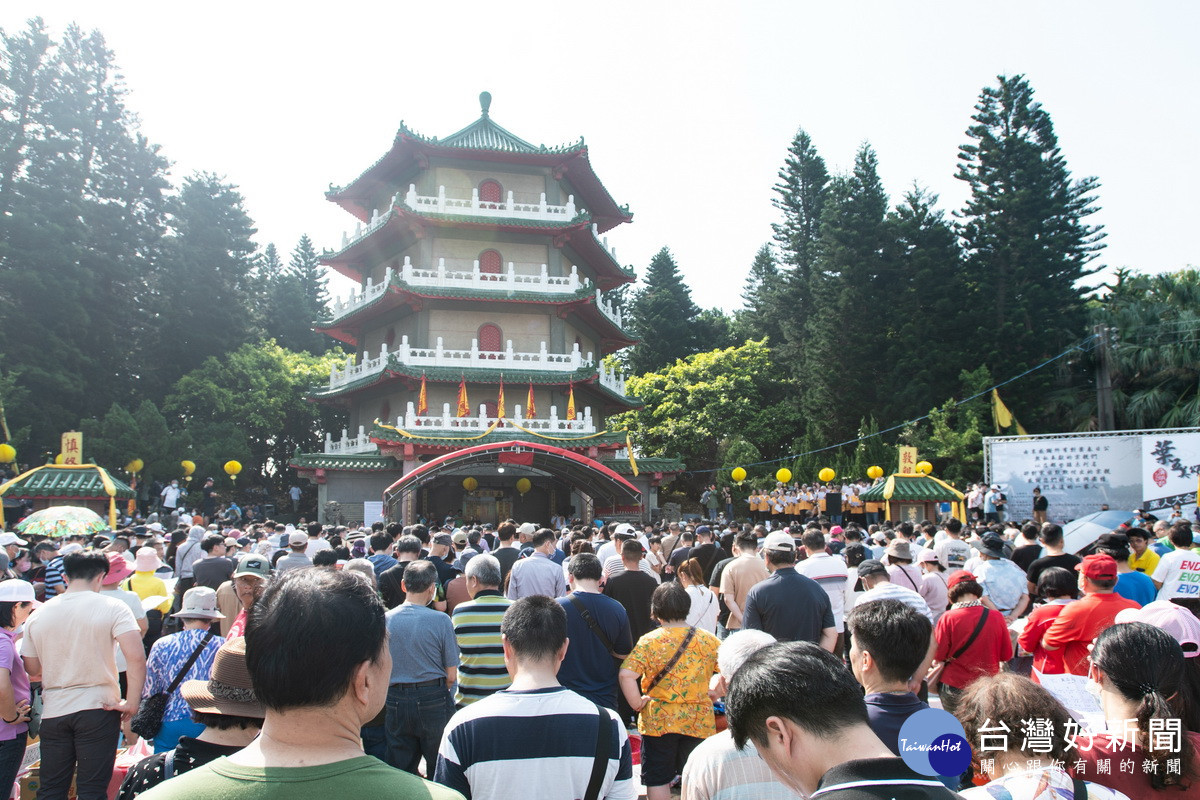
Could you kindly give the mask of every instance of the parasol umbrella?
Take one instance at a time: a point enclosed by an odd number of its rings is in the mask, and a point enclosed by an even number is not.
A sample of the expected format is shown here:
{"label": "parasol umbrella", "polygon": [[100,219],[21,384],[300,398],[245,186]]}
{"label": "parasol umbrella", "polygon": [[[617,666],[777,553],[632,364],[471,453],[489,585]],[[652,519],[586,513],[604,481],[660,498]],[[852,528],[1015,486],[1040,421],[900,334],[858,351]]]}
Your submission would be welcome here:
{"label": "parasol umbrella", "polygon": [[109,529],[106,521],[95,512],[87,508],[78,506],[54,506],[34,512],[15,525],[17,532],[28,535],[58,538],[69,536],[94,534]]}
{"label": "parasol umbrella", "polygon": [[1078,553],[1096,541],[1101,534],[1110,532],[1131,521],[1134,516],[1133,512],[1120,510],[1108,510],[1085,515],[1070,522],[1063,526],[1064,538],[1064,553]]}

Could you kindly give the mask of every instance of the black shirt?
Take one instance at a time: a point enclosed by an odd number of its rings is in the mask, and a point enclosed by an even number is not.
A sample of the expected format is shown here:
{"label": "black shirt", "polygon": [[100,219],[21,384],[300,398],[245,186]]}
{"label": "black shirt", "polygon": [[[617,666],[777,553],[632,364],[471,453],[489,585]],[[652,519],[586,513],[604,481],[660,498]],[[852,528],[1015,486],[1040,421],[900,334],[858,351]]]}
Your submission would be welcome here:
{"label": "black shirt", "polygon": [[724,600],[719,588],[722,575],[726,566],[735,559],[731,557],[722,560],[715,565],[710,579],[708,585],[714,592],[717,596],[719,604],[718,623],[723,626],[727,624],[730,611]]}
{"label": "black shirt", "polygon": [[922,775],[909,768],[901,758],[877,758],[847,761],[832,768],[823,775],[818,783],[818,790],[821,800],[950,800],[961,797],[950,790],[935,777]]}
{"label": "black shirt", "polygon": [[819,644],[823,629],[836,627],[828,594],[817,582],[797,572],[793,566],[779,568],[765,580],[754,586],[747,595],[743,628],[758,629],[771,634],[779,641],[807,641]]}
{"label": "black shirt", "polygon": [[229,559],[221,557],[206,557],[194,563],[193,570],[196,586],[205,586],[211,588],[215,591],[221,584],[230,579],[234,570],[234,565]]}
{"label": "black shirt", "polygon": [[697,559],[702,567],[705,586],[711,584],[711,577],[716,564],[729,556],[716,543],[705,543],[692,548],[688,558]]}
{"label": "black shirt", "polygon": [[457,570],[442,558],[430,556],[424,558],[434,565],[438,575],[438,583],[443,586],[459,574]]}
{"label": "black shirt", "polygon": [[1078,556],[1067,553],[1044,556],[1033,561],[1027,571],[1027,577],[1030,583],[1036,586],[1041,573],[1052,567],[1062,567],[1075,574],[1074,567],[1083,560]]}
{"label": "black shirt", "polygon": [[[220,745],[199,740],[192,737],[182,736],[177,745],[173,762],[174,775],[178,775],[204,765],[218,758],[231,755],[245,748],[240,746]],[[165,780],[164,767],[168,752],[163,752],[146,757],[130,768],[119,789],[118,800],[130,800],[147,791]]]}
{"label": "black shirt", "polygon": [[639,570],[627,570],[608,579],[603,590],[603,594],[616,600],[624,607],[628,615],[632,639],[635,644],[641,636],[657,627],[650,617],[650,603],[651,597],[658,584],[654,578]]}
{"label": "black shirt", "polygon": [[503,585],[508,575],[520,554],[520,549],[516,547],[503,546],[496,549],[491,554],[499,561],[501,569],[501,585]]}
{"label": "black shirt", "polygon": [[1041,557],[1042,549],[1042,545],[1034,543],[1015,548],[1013,551],[1011,560],[1027,573],[1030,567],[1035,560]]}

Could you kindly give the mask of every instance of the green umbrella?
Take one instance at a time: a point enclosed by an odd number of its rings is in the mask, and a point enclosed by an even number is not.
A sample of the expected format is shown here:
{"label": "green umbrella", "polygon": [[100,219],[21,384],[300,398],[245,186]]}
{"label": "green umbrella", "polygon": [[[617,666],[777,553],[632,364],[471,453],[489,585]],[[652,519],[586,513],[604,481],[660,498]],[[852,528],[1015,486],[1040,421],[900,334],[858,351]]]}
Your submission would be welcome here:
{"label": "green umbrella", "polygon": [[16,529],[20,534],[58,538],[70,536],[94,534],[108,529],[106,521],[95,512],[87,508],[78,506],[54,506],[34,512],[18,523]]}

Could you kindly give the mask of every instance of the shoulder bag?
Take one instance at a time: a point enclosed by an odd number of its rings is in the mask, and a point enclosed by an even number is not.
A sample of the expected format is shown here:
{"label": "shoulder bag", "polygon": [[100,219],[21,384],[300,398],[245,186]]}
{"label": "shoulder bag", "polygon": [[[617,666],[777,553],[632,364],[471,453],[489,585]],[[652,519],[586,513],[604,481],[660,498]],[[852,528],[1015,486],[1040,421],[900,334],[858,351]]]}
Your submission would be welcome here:
{"label": "shoulder bag", "polygon": [[689,627],[688,632],[675,652],[666,664],[649,682],[643,689],[643,694],[647,694],[659,684],[676,664],[683,654],[694,637],[696,632],[696,627]]}
{"label": "shoulder bag", "polygon": [[610,725],[611,719],[606,709],[596,704],[599,719],[596,740],[595,754],[591,773],[586,791],[584,795],[584,800],[599,800],[600,794],[608,763],[608,739],[607,732]]}
{"label": "shoulder bag", "polygon": [[618,668],[628,655],[616,653],[613,644],[576,594],[572,593],[566,597],[578,612],[594,634],[605,648],[611,657],[616,661]]}
{"label": "shoulder bag", "polygon": [[175,677],[165,692],[159,692],[141,700],[138,710],[130,722],[130,729],[144,739],[154,739],[161,729],[166,709],[170,698],[214,636],[210,630],[205,636]]}
{"label": "shoulder bag", "polygon": [[966,641],[939,666],[930,672],[926,680],[931,687],[940,684],[940,677],[945,666],[963,655],[980,635],[990,613],[987,607],[981,606],[981,613],[972,632]]}

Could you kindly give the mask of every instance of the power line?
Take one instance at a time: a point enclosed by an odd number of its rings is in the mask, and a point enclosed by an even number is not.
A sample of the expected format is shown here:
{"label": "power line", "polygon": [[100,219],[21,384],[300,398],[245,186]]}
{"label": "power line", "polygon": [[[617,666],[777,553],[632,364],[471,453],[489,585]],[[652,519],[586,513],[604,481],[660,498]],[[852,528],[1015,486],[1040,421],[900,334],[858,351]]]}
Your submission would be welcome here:
{"label": "power line", "polygon": [[[1088,351],[1098,347],[1097,336],[1093,333],[1056,355],[1021,373],[964,399],[956,401],[956,405],[962,405],[1023,378],[1077,351]],[[744,468],[786,462],[807,456],[861,442],[905,427],[930,418],[930,414],[926,414],[879,431],[839,443],[774,459],[740,465]],[[697,470],[688,470],[692,474],[702,474],[719,472],[721,467],[713,469]]]}

